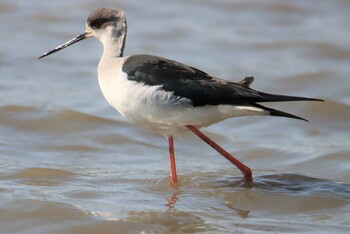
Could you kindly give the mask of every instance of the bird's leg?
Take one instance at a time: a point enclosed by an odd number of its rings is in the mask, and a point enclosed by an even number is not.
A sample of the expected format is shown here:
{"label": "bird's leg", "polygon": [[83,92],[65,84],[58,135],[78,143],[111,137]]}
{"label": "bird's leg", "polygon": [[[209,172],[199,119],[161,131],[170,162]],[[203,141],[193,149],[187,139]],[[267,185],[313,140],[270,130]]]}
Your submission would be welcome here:
{"label": "bird's leg", "polygon": [[176,164],[175,160],[174,147],[173,137],[171,134],[169,137],[168,135],[169,149],[170,167],[170,175],[172,184],[176,184],[177,182]]}
{"label": "bird's leg", "polygon": [[252,173],[251,169],[238,160],[208,137],[204,134],[198,129],[195,126],[191,125],[186,125],[186,127],[199,137],[213,148],[219,153],[236,166],[241,171],[246,182],[252,182]]}

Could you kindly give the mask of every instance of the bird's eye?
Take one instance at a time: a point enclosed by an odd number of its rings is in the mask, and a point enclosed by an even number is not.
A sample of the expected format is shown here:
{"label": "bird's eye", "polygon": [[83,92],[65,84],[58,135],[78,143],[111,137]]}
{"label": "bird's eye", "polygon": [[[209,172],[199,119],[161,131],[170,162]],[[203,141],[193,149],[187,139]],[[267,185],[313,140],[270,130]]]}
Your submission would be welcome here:
{"label": "bird's eye", "polygon": [[90,27],[94,29],[100,29],[105,26],[104,25],[104,24],[109,22],[112,21],[108,18],[98,18],[96,19],[92,19],[89,23]]}
{"label": "bird's eye", "polygon": [[94,29],[100,28],[101,24],[100,20],[92,20],[90,23],[90,27]]}

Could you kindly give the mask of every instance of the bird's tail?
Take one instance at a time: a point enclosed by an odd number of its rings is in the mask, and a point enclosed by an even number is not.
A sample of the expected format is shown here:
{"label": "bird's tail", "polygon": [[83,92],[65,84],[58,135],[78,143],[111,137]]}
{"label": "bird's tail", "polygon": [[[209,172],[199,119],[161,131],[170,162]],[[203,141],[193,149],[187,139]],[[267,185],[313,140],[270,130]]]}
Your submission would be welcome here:
{"label": "bird's tail", "polygon": [[284,117],[296,119],[302,120],[308,122],[309,122],[309,121],[301,117],[285,112],[270,108],[256,103],[255,102],[254,106],[262,109],[268,111],[271,116]]}
{"label": "bird's tail", "polygon": [[259,92],[259,94],[262,98],[257,101],[258,102],[275,102],[292,101],[319,101],[323,102],[325,100],[320,99],[303,97],[293,96],[280,95],[264,93],[263,92]]}
{"label": "bird's tail", "polygon": [[257,104],[257,102],[273,102],[294,101],[318,101],[322,102],[325,100],[320,99],[303,97],[293,96],[279,95],[266,93],[257,91],[250,88],[251,83],[254,81],[254,77],[246,77],[241,81],[237,83],[242,87],[250,90],[254,92],[256,92],[256,96],[250,98],[249,100],[253,102],[254,102],[253,106],[260,108],[269,112],[271,116],[275,116],[291,118],[307,121],[306,119],[284,112]]}
{"label": "bird's tail", "polygon": [[[260,102],[274,102],[293,101],[318,101],[322,102],[325,101],[321,99],[302,97],[293,96],[279,95],[263,93],[259,94],[265,99],[257,101]],[[270,108],[263,106],[259,104],[255,103],[255,106],[263,109],[269,111],[269,112],[271,116],[275,116],[291,118],[307,121],[307,122],[309,121],[305,119],[285,112]]]}
{"label": "bird's tail", "polygon": [[272,94],[261,92],[258,91],[250,88],[250,86],[254,81],[254,77],[250,76],[252,77],[246,77],[241,81],[237,83],[242,87],[251,91],[256,95],[250,97],[250,101],[259,102],[273,102],[292,101],[325,101],[321,99],[303,97],[291,96],[282,95]]}

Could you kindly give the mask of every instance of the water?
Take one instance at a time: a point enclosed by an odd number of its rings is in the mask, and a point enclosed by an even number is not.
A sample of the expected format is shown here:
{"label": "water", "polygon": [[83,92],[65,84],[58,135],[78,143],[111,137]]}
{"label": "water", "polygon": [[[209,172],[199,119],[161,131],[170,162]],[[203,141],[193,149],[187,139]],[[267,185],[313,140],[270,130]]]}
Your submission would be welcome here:
{"label": "water", "polygon": [[[305,232],[348,233],[350,229],[350,124],[350,80],[350,31],[348,26],[350,5],[347,0],[321,1],[223,1],[110,1],[24,1],[2,0],[0,4],[0,156],[0,217],[1,233],[226,233]],[[109,106],[103,98],[97,83],[96,67],[101,53],[101,45],[95,40],[87,40],[42,60],[35,59],[54,47],[83,32],[86,18],[91,11],[104,5],[125,9],[129,28],[125,54],[148,53],[171,58],[204,70],[211,74],[233,81],[241,80],[246,75],[256,76],[252,88],[268,92],[323,98],[326,103],[282,103],[269,105],[309,119],[310,123],[282,118],[255,117],[231,119],[205,129],[207,134],[253,169],[255,178],[251,185],[240,182],[241,175],[233,166],[193,135],[188,134],[175,139],[179,180],[178,188],[169,187],[169,165],[166,139],[154,133],[132,126]]]}

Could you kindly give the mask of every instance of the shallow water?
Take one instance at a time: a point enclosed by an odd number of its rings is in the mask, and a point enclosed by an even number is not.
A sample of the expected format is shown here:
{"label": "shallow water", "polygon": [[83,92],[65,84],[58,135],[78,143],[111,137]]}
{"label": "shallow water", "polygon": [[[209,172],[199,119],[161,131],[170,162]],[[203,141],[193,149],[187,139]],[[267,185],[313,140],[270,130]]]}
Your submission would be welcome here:
{"label": "shallow water", "polygon": [[[0,217],[1,233],[239,233],[291,232],[346,233],[350,231],[350,88],[350,30],[348,26],[350,6],[349,1],[252,1],[225,0],[217,1],[128,1],[23,1],[2,0],[0,4],[0,165]],[[101,6],[113,6],[125,10],[129,27],[126,54],[147,53],[172,58],[228,80],[237,81],[247,75],[256,77],[253,88],[268,92],[315,97],[325,99],[325,103],[282,103],[269,105],[309,119],[310,123],[282,118],[255,117],[231,119],[205,129],[207,134],[254,170],[254,182],[249,184],[242,183],[240,172],[193,135],[187,134],[175,139],[179,180],[178,188],[169,187],[169,172],[167,142],[162,136],[133,126],[112,109],[103,98],[97,83],[96,69],[102,47],[96,40],[87,40],[43,60],[35,58],[83,31],[87,14]]]}

